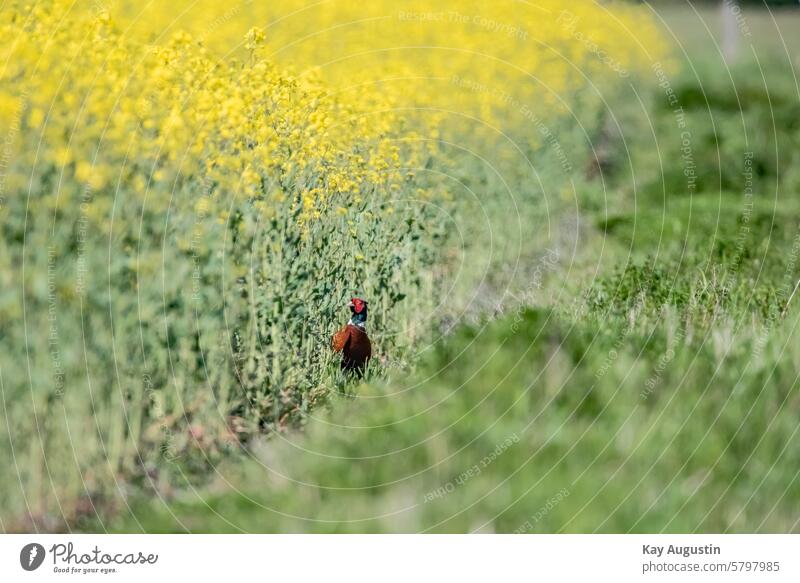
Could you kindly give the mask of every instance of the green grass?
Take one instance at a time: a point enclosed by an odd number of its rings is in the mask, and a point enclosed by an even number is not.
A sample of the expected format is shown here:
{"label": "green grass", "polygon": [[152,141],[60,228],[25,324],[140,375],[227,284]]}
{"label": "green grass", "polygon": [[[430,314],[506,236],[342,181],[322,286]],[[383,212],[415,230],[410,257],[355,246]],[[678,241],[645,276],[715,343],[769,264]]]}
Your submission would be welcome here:
{"label": "green grass", "polygon": [[[461,330],[427,357],[413,378],[363,387],[356,402],[339,404],[333,412],[310,424],[307,432],[262,444],[245,457],[220,466],[212,485],[165,501],[149,496],[104,526],[113,530],[190,531],[461,532],[474,530],[551,532],[702,531],[787,531],[797,527],[797,469],[800,465],[796,413],[800,400],[795,370],[800,357],[795,318],[774,325],[774,329],[726,326],[690,330],[681,323],[677,307],[665,306],[662,317],[628,327],[624,318],[606,318],[602,327],[563,320],[551,312],[537,310]],[[561,491],[563,500],[541,516],[542,508]],[[758,347],[762,333],[768,334],[765,346]]]}

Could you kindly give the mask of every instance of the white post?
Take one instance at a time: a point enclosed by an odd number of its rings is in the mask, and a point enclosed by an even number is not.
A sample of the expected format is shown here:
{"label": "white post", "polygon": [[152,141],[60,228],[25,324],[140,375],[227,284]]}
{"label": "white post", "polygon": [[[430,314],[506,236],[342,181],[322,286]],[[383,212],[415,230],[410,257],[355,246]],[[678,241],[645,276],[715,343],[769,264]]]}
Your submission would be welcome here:
{"label": "white post", "polygon": [[727,63],[735,61],[739,49],[740,37],[738,28],[737,15],[740,11],[736,0],[721,0],[721,16],[723,31],[722,48],[724,57]]}

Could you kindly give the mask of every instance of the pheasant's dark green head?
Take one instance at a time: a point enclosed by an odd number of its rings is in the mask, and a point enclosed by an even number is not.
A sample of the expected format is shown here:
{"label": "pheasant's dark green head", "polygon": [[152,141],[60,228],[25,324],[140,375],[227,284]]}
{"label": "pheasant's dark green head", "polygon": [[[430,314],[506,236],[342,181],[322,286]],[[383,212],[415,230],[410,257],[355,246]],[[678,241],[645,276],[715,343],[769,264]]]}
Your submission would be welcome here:
{"label": "pheasant's dark green head", "polygon": [[360,298],[352,298],[349,305],[352,315],[351,322],[355,324],[363,325],[366,323],[367,315],[367,302]]}

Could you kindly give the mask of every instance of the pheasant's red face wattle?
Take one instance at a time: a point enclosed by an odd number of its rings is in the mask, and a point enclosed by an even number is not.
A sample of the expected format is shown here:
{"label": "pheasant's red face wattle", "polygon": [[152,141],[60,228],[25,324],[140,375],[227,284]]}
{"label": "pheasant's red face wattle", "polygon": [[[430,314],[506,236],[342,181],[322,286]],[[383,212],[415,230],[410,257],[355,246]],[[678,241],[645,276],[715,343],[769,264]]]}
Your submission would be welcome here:
{"label": "pheasant's red face wattle", "polygon": [[358,314],[362,312],[366,306],[366,302],[359,298],[352,298],[351,302],[354,312],[354,313]]}

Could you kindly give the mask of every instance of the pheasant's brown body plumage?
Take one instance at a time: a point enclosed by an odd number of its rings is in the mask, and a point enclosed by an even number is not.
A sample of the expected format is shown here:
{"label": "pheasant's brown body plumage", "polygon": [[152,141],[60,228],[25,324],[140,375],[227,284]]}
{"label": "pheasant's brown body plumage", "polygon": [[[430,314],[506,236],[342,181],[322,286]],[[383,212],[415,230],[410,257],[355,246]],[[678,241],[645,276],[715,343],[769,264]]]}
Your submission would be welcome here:
{"label": "pheasant's brown body plumage", "polygon": [[342,353],[342,369],[362,373],[367,362],[371,358],[372,354],[371,343],[366,331],[350,323],[348,323],[332,337],[332,347],[334,351]]}
{"label": "pheasant's brown body plumage", "polygon": [[[359,377],[363,374],[365,367],[372,354],[371,342],[363,325],[356,325],[351,321],[332,336],[331,345],[334,352],[342,353],[341,370],[356,373]],[[359,314],[366,320],[366,302],[354,297],[358,311],[353,311],[356,318]],[[351,303],[351,310],[354,309]]]}

